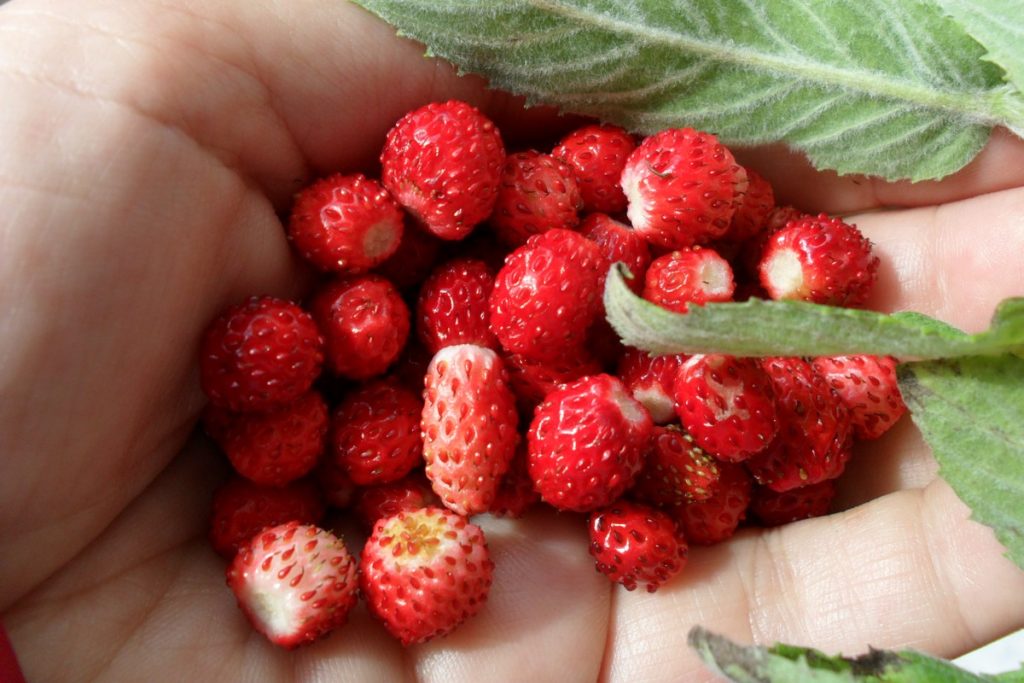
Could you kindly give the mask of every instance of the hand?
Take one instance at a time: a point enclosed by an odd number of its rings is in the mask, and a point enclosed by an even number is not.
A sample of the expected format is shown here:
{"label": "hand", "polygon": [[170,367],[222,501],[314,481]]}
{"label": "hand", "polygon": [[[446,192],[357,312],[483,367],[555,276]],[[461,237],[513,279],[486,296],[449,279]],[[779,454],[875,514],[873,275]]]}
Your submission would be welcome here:
{"label": "hand", "polygon": [[[788,641],[852,653],[876,647],[910,646],[951,657],[1024,624],[1024,576],[949,490],[909,421],[857,455],[842,483],[843,512],[769,532],[745,531],[723,546],[693,549],[685,572],[653,596],[615,589],[593,569],[582,524],[572,516],[539,511],[518,522],[483,520],[497,567],[491,598],[483,612],[449,637],[404,650],[359,606],[343,631],[293,654],[274,648],[249,629],[224,583],[222,561],[206,546],[205,529],[210,495],[226,469],[202,438],[189,438],[200,406],[195,353],[202,329],[220,309],[253,293],[298,295],[302,279],[278,219],[294,190],[314,174],[370,166],[388,127],[404,112],[427,101],[456,97],[480,105],[512,140],[565,122],[542,110],[522,111],[516,102],[421,56],[421,48],[395,38],[391,29],[342,1],[249,2],[16,0],[0,9],[0,82],[5,96],[0,118],[0,397],[0,613],[30,680],[551,680],[711,680],[684,642],[690,626],[699,623],[743,641]],[[1024,205],[1024,143],[1000,133],[971,168],[945,181],[909,187],[812,173],[796,156],[761,150],[743,158],[774,180],[783,198],[811,209],[867,213],[852,218],[876,242],[883,264],[875,307],[919,310],[970,329],[982,328],[998,299],[1020,292],[1024,239],[1018,218]],[[881,210],[884,205],[933,204],[962,199],[941,207]]]}

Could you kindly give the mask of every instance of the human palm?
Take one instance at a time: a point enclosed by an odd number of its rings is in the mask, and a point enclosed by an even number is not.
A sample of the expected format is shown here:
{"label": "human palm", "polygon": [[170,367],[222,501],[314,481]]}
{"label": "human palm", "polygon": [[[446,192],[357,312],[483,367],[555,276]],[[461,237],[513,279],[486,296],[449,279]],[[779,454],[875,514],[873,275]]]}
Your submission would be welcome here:
{"label": "human palm", "polygon": [[[485,610],[448,637],[404,650],[359,606],[343,630],[295,653],[275,649],[248,627],[223,582],[223,564],[204,541],[209,499],[226,468],[202,439],[190,436],[201,402],[195,360],[200,331],[219,310],[253,293],[301,294],[305,274],[289,253],[279,217],[293,192],[312,174],[370,167],[386,130],[403,112],[428,101],[456,97],[484,107],[510,139],[527,139],[544,127],[568,125],[542,110],[523,112],[516,102],[421,56],[419,47],[397,40],[390,29],[341,0],[286,3],[16,0],[0,9],[0,77],[5,104],[0,113],[0,397],[0,613],[30,680],[592,680],[697,681],[710,677],[684,644],[688,629],[697,622],[746,642],[792,641],[851,652],[874,646],[910,646],[952,656],[1024,624],[1024,575],[1004,558],[990,531],[968,520],[969,512],[936,476],[934,464],[908,420],[854,458],[838,499],[846,511],[772,531],[745,530],[721,546],[693,549],[685,572],[653,595],[620,590],[594,571],[579,518],[538,511],[519,521],[481,519],[498,568]],[[753,150],[743,159],[768,175],[783,196],[807,209],[865,213],[852,219],[875,241],[882,265],[876,308],[920,310],[967,328],[982,328],[999,298],[1021,293],[1024,262],[1024,143],[999,134],[973,166],[947,181],[910,186],[816,174],[794,156],[775,150]],[[912,210],[876,208],[946,203]]]}

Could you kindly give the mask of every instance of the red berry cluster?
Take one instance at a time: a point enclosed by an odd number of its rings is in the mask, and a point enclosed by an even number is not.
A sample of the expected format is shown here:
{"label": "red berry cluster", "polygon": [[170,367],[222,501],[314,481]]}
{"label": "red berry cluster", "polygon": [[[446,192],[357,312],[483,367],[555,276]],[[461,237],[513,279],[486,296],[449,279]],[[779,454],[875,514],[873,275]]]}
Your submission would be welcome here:
{"label": "red berry cluster", "polygon": [[[214,320],[202,341],[201,380],[210,403],[204,425],[238,473],[215,494],[210,536],[214,548],[231,561],[227,579],[252,624],[274,642],[289,648],[317,638],[343,623],[358,594],[393,635],[407,645],[447,633],[478,611],[488,595],[493,567],[482,531],[468,517],[480,514],[518,516],[540,501],[563,511],[587,514],[596,569],[628,588],[655,590],[684,568],[689,546],[722,542],[746,521],[772,526],[826,513],[855,438],[878,438],[905,410],[895,383],[895,359],[870,357],[750,359],[719,355],[659,356],[622,346],[605,320],[601,295],[610,264],[624,262],[641,296],[673,311],[751,296],[864,306],[879,264],[859,230],[837,218],[776,206],[771,186],[708,133],[674,128],[640,140],[614,125],[587,125],[563,137],[549,153],[529,149],[508,154],[495,124],[466,103],[454,101],[425,105],[394,124],[381,155],[381,179],[338,174],[316,181],[297,195],[286,231],[294,249],[325,276],[304,304],[257,296]],[[356,562],[338,539],[318,526],[327,508],[348,509],[370,534]]]}

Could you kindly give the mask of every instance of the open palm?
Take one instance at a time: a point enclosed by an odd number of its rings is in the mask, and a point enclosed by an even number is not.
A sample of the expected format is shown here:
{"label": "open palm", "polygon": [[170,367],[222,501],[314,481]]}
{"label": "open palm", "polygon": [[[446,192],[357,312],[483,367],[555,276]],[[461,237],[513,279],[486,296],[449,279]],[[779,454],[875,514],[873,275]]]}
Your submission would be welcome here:
{"label": "open palm", "polygon": [[[747,530],[722,546],[694,549],[686,571],[654,595],[621,591],[595,572],[579,517],[539,511],[520,521],[482,519],[497,567],[491,597],[483,612],[449,637],[404,650],[360,606],[342,631],[294,653],[276,649],[250,630],[223,584],[223,564],[204,541],[210,494],[226,473],[220,458],[191,432],[202,402],[194,357],[202,328],[220,309],[253,293],[296,295],[304,276],[289,252],[279,218],[292,193],[313,174],[370,167],[387,129],[403,112],[428,101],[456,97],[483,107],[511,138],[528,138],[543,126],[560,125],[548,111],[523,112],[516,102],[421,56],[421,48],[396,39],[390,29],[342,0],[273,2],[164,0],[15,0],[0,9],[0,283],[0,613],[30,680],[591,680],[696,681],[710,678],[684,644],[688,629],[697,622],[743,641],[787,640],[851,652],[874,646],[908,646],[952,656],[1024,624],[1024,574],[1006,560],[990,531],[968,520],[969,512],[935,475],[935,465],[908,420],[855,458],[842,482],[841,513],[766,532]],[[997,300],[1021,292],[1024,258],[1024,144],[999,134],[975,164],[951,180],[911,187],[814,173],[796,157],[774,150],[755,150],[743,159],[773,179],[782,197],[808,208],[866,214],[852,218],[876,243],[883,265],[875,307],[916,309],[970,329],[984,326]],[[882,212],[879,206],[922,206]]]}

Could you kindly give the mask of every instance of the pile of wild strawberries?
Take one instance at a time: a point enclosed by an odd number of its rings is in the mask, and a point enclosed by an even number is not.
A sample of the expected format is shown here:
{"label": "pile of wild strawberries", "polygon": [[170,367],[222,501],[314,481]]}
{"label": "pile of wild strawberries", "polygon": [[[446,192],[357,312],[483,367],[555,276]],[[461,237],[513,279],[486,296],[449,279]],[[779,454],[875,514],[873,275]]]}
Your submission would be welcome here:
{"label": "pile of wild strawberries", "polygon": [[[623,347],[603,317],[602,290],[611,263],[625,262],[637,294],[684,315],[689,306],[760,296],[846,306],[864,306],[879,267],[868,240],[841,219],[776,206],[771,186],[708,133],[673,128],[640,140],[618,127],[590,124],[566,135],[549,153],[529,150],[508,154],[494,124],[468,104],[449,100],[407,113],[389,132],[381,157],[381,181],[358,174],[329,176],[298,192],[287,228],[292,246],[325,277],[304,304],[258,296],[228,310],[210,325],[201,344],[201,382],[210,402],[203,424],[238,472],[214,496],[210,535],[214,549],[230,560],[228,583],[253,626],[276,644],[293,648],[341,626],[359,595],[393,635],[406,645],[446,634],[480,610],[488,595],[493,567],[483,533],[469,518],[482,513],[515,517],[541,501],[563,511],[586,513],[597,570],[629,589],[655,590],[683,569],[689,545],[723,542],[744,522],[772,526],[826,513],[855,439],[877,438],[906,411],[895,383],[894,358],[865,357],[752,359],[719,355],[659,356]],[[370,533],[357,561],[334,534],[317,527],[328,506],[352,511]]]}

